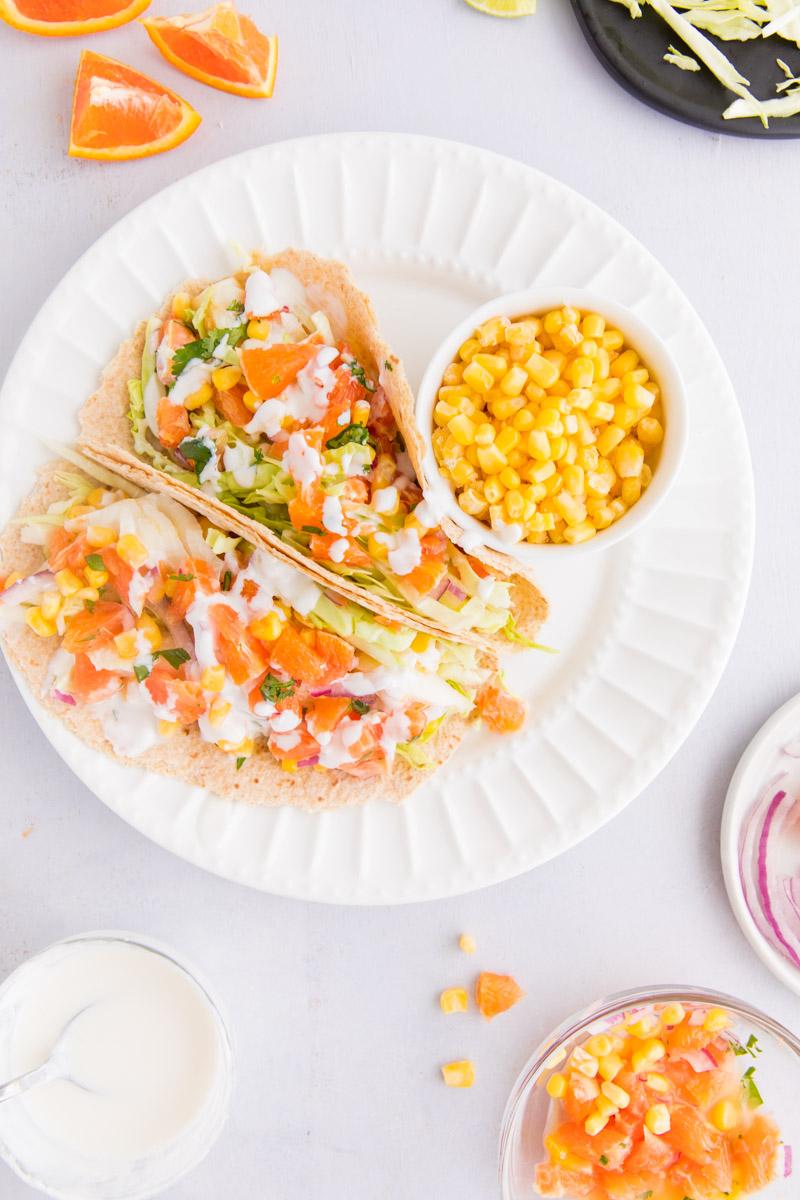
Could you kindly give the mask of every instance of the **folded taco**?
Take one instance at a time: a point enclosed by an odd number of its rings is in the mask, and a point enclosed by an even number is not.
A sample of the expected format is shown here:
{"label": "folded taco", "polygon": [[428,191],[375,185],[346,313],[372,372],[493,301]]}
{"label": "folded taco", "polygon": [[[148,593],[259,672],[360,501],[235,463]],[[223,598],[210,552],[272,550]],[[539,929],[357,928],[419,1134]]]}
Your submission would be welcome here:
{"label": "folded taco", "polygon": [[123,346],[81,414],[83,450],[88,456],[150,487],[163,487],[202,513],[273,549],[377,611],[451,637],[531,644],[546,613],[546,602],[531,581],[509,573],[509,560],[487,551],[482,561],[454,545],[422,494],[415,469],[419,439],[413,423],[412,399],[401,364],[382,342],[369,300],[355,287],[345,267],[299,251],[288,251],[211,284],[188,283]]}
{"label": "folded taco", "polygon": [[221,795],[265,804],[288,803],[317,809],[379,797],[399,799],[414,789],[425,769],[441,764],[462,738],[468,720],[480,714],[493,730],[513,730],[522,724],[525,707],[502,689],[493,658],[472,646],[439,639],[382,618],[326,588],[279,556],[219,531],[162,494],[126,495],[108,475],[103,486],[61,463],[47,471],[19,517],[0,537],[4,577],[0,600],[0,623],[6,650],[37,696],[85,741],[121,760],[206,786]]}

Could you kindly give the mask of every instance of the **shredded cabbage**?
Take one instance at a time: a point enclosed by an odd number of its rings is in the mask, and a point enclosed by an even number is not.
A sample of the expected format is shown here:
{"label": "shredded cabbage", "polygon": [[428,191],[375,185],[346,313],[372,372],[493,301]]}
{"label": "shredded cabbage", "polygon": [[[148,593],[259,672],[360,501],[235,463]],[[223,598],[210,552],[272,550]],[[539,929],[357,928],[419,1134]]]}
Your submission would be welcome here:
{"label": "shredded cabbage", "polygon": [[675,66],[681,70],[693,72],[700,71],[701,67],[697,60],[690,56],[683,54],[670,44],[668,52],[663,57],[663,61]]}

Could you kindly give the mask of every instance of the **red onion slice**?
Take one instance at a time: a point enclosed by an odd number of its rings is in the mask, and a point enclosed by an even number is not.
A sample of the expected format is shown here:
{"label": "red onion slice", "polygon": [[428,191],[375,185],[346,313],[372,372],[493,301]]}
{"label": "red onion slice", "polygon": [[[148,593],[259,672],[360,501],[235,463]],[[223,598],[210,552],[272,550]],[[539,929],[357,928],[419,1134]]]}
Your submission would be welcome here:
{"label": "red onion slice", "polygon": [[75,697],[68,693],[59,690],[53,687],[51,694],[54,698],[70,706],[76,706],[77,704]]}
{"label": "red onion slice", "polygon": [[783,1150],[784,1165],[783,1166],[783,1175],[785,1179],[792,1175],[793,1168],[793,1151],[791,1145],[784,1145]]}
{"label": "red onion slice", "polygon": [[38,598],[42,592],[53,586],[54,582],[54,574],[49,569],[45,569],[16,582],[0,593],[0,605],[8,606],[27,603]]}

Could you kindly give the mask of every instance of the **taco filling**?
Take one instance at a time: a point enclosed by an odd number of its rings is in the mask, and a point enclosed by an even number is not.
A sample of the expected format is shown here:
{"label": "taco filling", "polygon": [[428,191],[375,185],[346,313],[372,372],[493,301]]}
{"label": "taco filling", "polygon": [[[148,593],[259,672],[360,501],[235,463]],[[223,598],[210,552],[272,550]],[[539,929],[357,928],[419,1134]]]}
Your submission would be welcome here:
{"label": "taco filling", "polygon": [[[334,314],[315,307],[301,281],[284,267],[274,267],[268,272],[256,267],[213,283],[193,299],[186,293],[175,296],[169,318],[154,317],[147,323],[140,378],[129,382],[130,417],[135,453],[161,470],[259,522],[295,550],[378,597],[424,617],[451,634],[469,630],[490,636],[501,632],[518,641],[511,609],[511,585],[450,542],[423,496],[382,384],[334,333]],[[393,369],[388,359],[380,372]]]}
{"label": "taco filling", "polygon": [[504,691],[492,667],[486,667],[473,646],[456,645],[386,621],[320,586],[294,566],[203,523],[167,496],[133,498],[75,475],[61,475],[71,492],[43,513],[26,519],[22,540],[42,546],[43,567],[25,578],[7,577],[0,593],[0,622],[24,624],[53,646],[47,677],[48,698],[61,706],[90,706],[117,755],[135,757],[182,731],[191,730],[243,766],[256,749],[265,750],[288,771],[315,767],[363,778],[390,772],[399,757],[418,767],[429,765],[425,746],[448,719],[484,713],[487,725],[496,730],[518,729],[524,718],[524,706]]}

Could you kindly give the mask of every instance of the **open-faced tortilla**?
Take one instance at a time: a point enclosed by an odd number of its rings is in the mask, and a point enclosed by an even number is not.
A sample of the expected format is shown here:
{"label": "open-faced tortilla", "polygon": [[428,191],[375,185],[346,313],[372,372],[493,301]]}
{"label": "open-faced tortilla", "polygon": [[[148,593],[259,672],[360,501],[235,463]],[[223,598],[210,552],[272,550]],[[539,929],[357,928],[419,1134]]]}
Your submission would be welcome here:
{"label": "open-faced tortilla", "polygon": [[[255,258],[253,269],[214,283],[189,281],[118,352],[81,414],[81,449],[89,457],[149,488],[166,490],[205,515],[276,552],[387,617],[452,638],[507,646],[532,643],[547,612],[546,600],[531,581],[513,572],[509,558],[486,550],[480,560],[458,549],[423,498],[417,482],[422,445],[413,420],[413,399],[401,363],[382,340],[370,301],[356,288],[345,266],[302,251],[289,250],[270,258]],[[239,366],[245,374],[224,395],[211,382],[215,367]],[[306,364],[267,371],[264,364],[289,350]],[[249,335],[248,314],[269,331],[261,341]],[[269,308],[270,321],[254,315]]]}
{"label": "open-faced tortilla", "polygon": [[[399,801],[456,748],[478,703],[485,703],[484,720],[497,727],[498,698],[494,661],[470,647],[450,644],[388,627],[264,549],[252,550],[217,530],[204,528],[195,516],[163,494],[130,498],[77,474],[70,464],[48,466],[17,517],[0,536],[0,622],[5,652],[37,699],[87,744],[122,762],[208,787],[219,796],[253,803],[322,809],[380,798]],[[251,632],[265,611],[278,624],[278,638]],[[297,679],[288,674],[285,644],[294,647]],[[132,553],[142,558],[130,536],[147,552],[137,567],[126,561]],[[402,679],[414,670],[413,684]]]}

